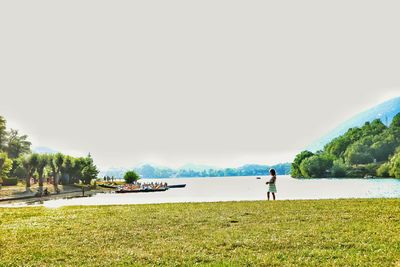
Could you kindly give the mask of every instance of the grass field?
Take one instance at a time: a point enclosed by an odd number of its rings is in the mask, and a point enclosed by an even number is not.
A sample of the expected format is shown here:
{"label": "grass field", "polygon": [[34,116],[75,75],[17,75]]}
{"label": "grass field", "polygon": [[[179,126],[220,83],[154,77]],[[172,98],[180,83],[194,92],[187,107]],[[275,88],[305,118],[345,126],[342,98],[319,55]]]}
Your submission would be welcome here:
{"label": "grass field", "polygon": [[237,202],[215,203],[107,206],[68,207],[51,209],[41,207],[19,208],[0,208],[0,266],[80,266],[84,265],[97,266],[173,265],[246,266],[400,266],[400,199],[386,200],[369,200],[340,200],[256,202]]}

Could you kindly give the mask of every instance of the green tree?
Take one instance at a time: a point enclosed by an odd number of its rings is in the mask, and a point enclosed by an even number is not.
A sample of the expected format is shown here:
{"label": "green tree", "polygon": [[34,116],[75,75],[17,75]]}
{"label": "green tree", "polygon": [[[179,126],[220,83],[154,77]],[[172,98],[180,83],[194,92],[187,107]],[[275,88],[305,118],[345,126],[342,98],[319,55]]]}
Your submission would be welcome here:
{"label": "green tree", "polygon": [[386,177],[384,178],[390,177],[390,164],[387,162],[383,164],[377,169],[377,176],[380,177]]}
{"label": "green tree", "polygon": [[371,122],[372,123],[366,122],[365,124],[362,128],[363,136],[375,136],[380,134],[384,132],[387,128],[382,122],[380,119],[376,119]]}
{"label": "green tree", "polygon": [[99,172],[93,162],[93,160],[89,154],[87,158],[85,160],[85,165],[83,169],[82,170],[82,177],[83,183],[88,184],[94,179],[96,179]]}
{"label": "green tree", "polygon": [[53,184],[55,192],[57,192],[58,193],[60,191],[58,187],[59,182],[59,178],[61,171],[62,166],[64,161],[64,155],[60,153],[56,153],[58,154],[50,155],[49,158],[49,166],[50,166],[53,178]]}
{"label": "green tree", "polygon": [[63,164],[61,170],[62,182],[65,184],[70,184],[72,179],[71,178],[73,172],[74,164],[74,158],[70,156],[66,155],[68,156],[65,156]]}
{"label": "green tree", "polygon": [[86,162],[85,158],[79,157],[81,158],[76,158],[74,159],[74,163],[71,172],[71,183],[80,182],[78,181],[82,180],[82,171],[86,164]]}
{"label": "green tree", "polygon": [[302,176],[306,178],[320,178],[327,177],[331,168],[333,164],[333,160],[326,155],[314,155],[303,160],[300,165],[300,168]]}
{"label": "green tree", "polygon": [[27,154],[31,152],[30,148],[31,144],[32,143],[27,140],[29,136],[25,135],[19,135],[18,130],[11,129],[9,133],[8,132],[8,137],[6,141],[6,150],[10,158],[14,159],[19,157],[22,155]]}
{"label": "green tree", "polygon": [[12,160],[8,158],[8,155],[4,152],[0,152],[0,184],[2,183],[3,179],[7,177],[8,174],[12,168],[13,162]]}
{"label": "green tree", "polygon": [[374,158],[379,162],[383,161],[387,161],[390,156],[394,154],[396,147],[399,145],[394,135],[388,132],[384,135],[381,135],[371,147]]}
{"label": "green tree", "polygon": [[138,174],[134,171],[127,171],[124,175],[124,179],[126,183],[132,183],[138,181],[140,178]]}
{"label": "green tree", "polygon": [[398,150],[396,154],[392,157],[389,164],[390,164],[390,167],[389,172],[390,176],[397,178],[400,178],[400,150]]}
{"label": "green tree", "polygon": [[313,153],[309,151],[302,151],[301,153],[296,156],[293,163],[292,162],[291,172],[291,176],[294,177],[302,177],[302,174],[300,168],[302,161],[310,157],[314,156],[314,153]]}
{"label": "green tree", "polygon": [[31,183],[31,179],[33,176],[39,163],[39,155],[35,153],[30,155],[23,160],[23,165],[26,171],[26,191],[30,191]]}
{"label": "green tree", "polygon": [[341,159],[340,159],[333,161],[333,165],[331,169],[331,177],[340,178],[346,177],[347,173],[347,167]]}
{"label": "green tree", "polygon": [[27,173],[23,165],[23,161],[26,159],[24,157],[20,157],[18,158],[13,160],[13,166],[10,172],[10,176],[12,177],[16,177],[20,179],[25,179],[27,175]]}
{"label": "green tree", "polygon": [[329,154],[334,156],[336,158],[343,158],[346,150],[348,146],[357,141],[362,137],[363,131],[362,129],[355,127],[356,128],[351,128],[343,135],[334,139],[329,143],[325,146],[324,151]]}
{"label": "green tree", "polygon": [[372,151],[369,146],[366,145],[361,142],[356,142],[347,149],[345,153],[346,163],[351,164],[357,165],[360,164],[366,164],[371,163],[375,160],[374,159],[372,155]]}
{"label": "green tree", "polygon": [[5,143],[6,143],[7,136],[6,125],[6,121],[4,117],[0,116],[0,151],[4,150]]}
{"label": "green tree", "polygon": [[38,160],[37,168],[37,172],[39,177],[39,193],[41,194],[43,193],[44,175],[45,168],[47,165],[49,160],[49,156],[45,154],[41,154],[43,155],[39,155]]}

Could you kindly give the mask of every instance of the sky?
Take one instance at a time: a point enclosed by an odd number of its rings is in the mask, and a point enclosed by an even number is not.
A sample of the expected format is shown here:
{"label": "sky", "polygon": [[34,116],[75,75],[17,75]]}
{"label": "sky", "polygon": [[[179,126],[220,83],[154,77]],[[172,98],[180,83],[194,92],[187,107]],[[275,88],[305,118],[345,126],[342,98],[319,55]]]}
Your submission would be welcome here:
{"label": "sky", "polygon": [[178,167],[187,163],[205,164],[221,167],[236,166],[248,163],[272,164],[291,161],[294,155],[350,117],[389,98],[400,95],[400,21],[398,1],[207,1],[85,1],[0,1],[0,114],[6,118],[9,126],[29,135],[34,147],[45,146],[64,153],[80,156],[90,152],[100,168],[137,166],[146,162],[165,166]]}

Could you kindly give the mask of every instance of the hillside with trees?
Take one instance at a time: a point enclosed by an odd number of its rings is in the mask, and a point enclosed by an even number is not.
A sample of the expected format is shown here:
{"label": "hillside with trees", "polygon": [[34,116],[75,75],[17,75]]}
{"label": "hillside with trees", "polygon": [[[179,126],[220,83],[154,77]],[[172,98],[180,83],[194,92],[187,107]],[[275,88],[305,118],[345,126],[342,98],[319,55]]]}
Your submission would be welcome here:
{"label": "hillside with trees", "polygon": [[89,184],[92,179],[97,179],[98,171],[89,153],[88,157],[74,157],[60,153],[50,154],[46,154],[32,153],[31,148],[31,142],[29,142],[27,135],[21,134],[16,130],[12,129],[8,130],[6,126],[6,120],[0,115],[0,185],[16,185],[20,180],[24,183],[27,191],[30,191],[32,181],[39,184],[38,190],[40,195],[43,191],[43,186],[46,181],[54,186],[54,191],[59,192],[58,186],[61,184],[65,185],[77,183]]}
{"label": "hillside with trees", "polygon": [[304,151],[297,155],[292,165],[291,175],[294,177],[303,178],[345,177],[391,177],[400,178],[400,112],[393,119],[390,124],[386,126],[380,119],[376,119],[371,122],[367,122],[361,127],[350,128],[346,133],[334,139],[325,145],[324,149],[313,153],[309,151]]}
{"label": "hillside with trees", "polygon": [[315,151],[322,150],[326,144],[327,144],[333,139],[343,135],[351,128],[360,128],[367,122],[371,122],[376,119],[380,119],[385,125],[389,125],[389,124],[393,119],[400,111],[400,97],[395,97],[375,106],[372,107],[358,114],[346,121],[340,124],[335,128],[308,146],[307,150],[311,151]]}

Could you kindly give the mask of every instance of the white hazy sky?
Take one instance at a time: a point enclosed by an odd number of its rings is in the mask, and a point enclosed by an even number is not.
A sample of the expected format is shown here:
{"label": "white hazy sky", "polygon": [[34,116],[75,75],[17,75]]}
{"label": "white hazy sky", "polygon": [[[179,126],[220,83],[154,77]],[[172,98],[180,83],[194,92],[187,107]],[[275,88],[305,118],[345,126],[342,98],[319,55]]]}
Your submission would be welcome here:
{"label": "white hazy sky", "polygon": [[348,118],[363,110],[400,93],[400,3],[396,1],[192,1],[52,1],[0,1],[0,114],[6,117],[9,125],[29,135],[35,146],[44,146],[75,155],[83,155],[90,151],[99,167],[123,166],[128,167],[147,162],[176,167],[189,162],[219,166],[234,166],[246,163],[262,163],[269,164],[291,160],[293,155]]}

